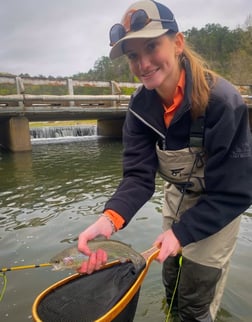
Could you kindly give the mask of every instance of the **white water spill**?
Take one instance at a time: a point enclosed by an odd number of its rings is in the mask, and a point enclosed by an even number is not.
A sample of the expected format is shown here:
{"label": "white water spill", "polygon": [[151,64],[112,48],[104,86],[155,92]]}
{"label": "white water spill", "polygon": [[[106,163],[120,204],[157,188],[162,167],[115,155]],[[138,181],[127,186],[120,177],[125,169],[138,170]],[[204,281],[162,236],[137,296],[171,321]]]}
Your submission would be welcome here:
{"label": "white water spill", "polygon": [[49,126],[45,127],[31,128],[30,130],[30,134],[32,139],[40,139],[44,138],[45,139],[52,138],[73,137],[77,137],[96,136],[97,134],[97,128],[94,124],[93,126],[86,125],[82,126],[77,125],[73,126],[52,126],[54,127]]}

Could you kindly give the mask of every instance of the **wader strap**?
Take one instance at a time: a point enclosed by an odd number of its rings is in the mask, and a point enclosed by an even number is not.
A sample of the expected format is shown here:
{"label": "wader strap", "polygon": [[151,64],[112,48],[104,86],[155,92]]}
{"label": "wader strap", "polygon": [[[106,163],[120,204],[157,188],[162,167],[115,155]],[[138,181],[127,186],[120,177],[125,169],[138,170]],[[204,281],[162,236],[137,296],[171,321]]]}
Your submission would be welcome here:
{"label": "wader strap", "polygon": [[204,129],[205,115],[203,115],[199,117],[194,121],[192,122],[190,130],[190,147],[203,147],[204,143]]}

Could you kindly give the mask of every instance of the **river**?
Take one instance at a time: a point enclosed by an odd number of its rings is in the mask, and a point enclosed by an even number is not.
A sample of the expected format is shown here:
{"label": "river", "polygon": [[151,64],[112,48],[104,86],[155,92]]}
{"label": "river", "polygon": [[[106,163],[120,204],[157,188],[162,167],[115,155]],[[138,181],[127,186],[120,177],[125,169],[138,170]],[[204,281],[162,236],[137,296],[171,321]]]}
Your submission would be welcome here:
{"label": "river", "polygon": [[[72,138],[60,140],[33,140],[32,152],[11,154],[0,153],[0,174],[1,178],[0,193],[0,267],[7,267],[48,262],[51,257],[70,244],[76,243],[79,233],[88,225],[93,222],[102,211],[104,203],[114,191],[121,178],[121,156],[122,148],[121,141],[104,140],[93,135],[73,140]],[[252,239],[251,235],[252,227],[252,207],[243,216],[236,250],[231,264],[231,268],[217,321],[252,321],[252,297],[251,292],[252,286],[251,253]],[[34,300],[39,293],[53,283],[70,274],[70,271],[55,272],[48,268],[39,268],[7,272],[7,287],[0,305],[0,321],[13,322],[32,321],[31,308]],[[130,244],[139,252],[149,248],[156,237],[161,231],[162,181],[158,178],[156,192],[153,197],[137,214],[129,225],[122,231],[116,234],[114,238]],[[153,262],[142,286],[139,302],[135,318],[135,322],[142,322],[165,321],[164,302],[164,291],[161,279],[161,267],[157,262]],[[4,281],[0,279],[0,292]]]}

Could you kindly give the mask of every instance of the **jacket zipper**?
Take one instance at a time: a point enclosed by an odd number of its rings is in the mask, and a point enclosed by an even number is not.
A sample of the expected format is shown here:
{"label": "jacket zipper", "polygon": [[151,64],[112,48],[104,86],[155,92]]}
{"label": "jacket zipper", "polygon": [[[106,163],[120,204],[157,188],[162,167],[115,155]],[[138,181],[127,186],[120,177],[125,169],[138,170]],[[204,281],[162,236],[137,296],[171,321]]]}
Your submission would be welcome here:
{"label": "jacket zipper", "polygon": [[143,118],[138,114],[135,112],[130,108],[129,107],[129,111],[135,116],[142,122],[157,133],[161,138],[165,140],[165,135],[164,135],[149,123]]}

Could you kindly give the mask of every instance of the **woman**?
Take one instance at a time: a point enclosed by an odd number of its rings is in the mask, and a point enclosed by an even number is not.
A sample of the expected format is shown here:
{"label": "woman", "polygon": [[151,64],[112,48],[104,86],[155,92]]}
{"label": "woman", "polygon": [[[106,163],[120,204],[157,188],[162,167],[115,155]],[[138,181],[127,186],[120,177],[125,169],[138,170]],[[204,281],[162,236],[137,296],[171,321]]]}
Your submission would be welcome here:
{"label": "woman", "polygon": [[183,261],[177,295],[175,304],[181,321],[214,321],[221,300],[231,256],[234,250],[240,223],[240,216],[252,203],[252,144],[248,121],[248,110],[240,95],[231,84],[207,69],[201,58],[188,47],[171,11],[163,5],[154,1],[144,0],[132,4],[123,17],[121,24],[115,24],[110,31],[110,40],[112,48],[110,54],[111,60],[125,54],[128,59],[130,70],[143,84],[132,97],[123,130],[124,157],[123,162],[123,178],[115,193],[106,204],[103,213],[96,222],[83,231],[79,237],[79,250],[91,256],[88,262],[83,264],[80,271],[90,273],[106,262],[107,254],[101,250],[91,254],[86,242],[101,234],[108,238],[116,231],[125,227],[136,213],[153,195],[155,188],[155,177],[158,172],[165,181],[164,192],[165,199],[163,209],[163,231],[153,243],[161,248],[157,260],[163,264],[163,279],[166,290],[167,302],[170,303],[178,270],[178,254],[182,251]]}

